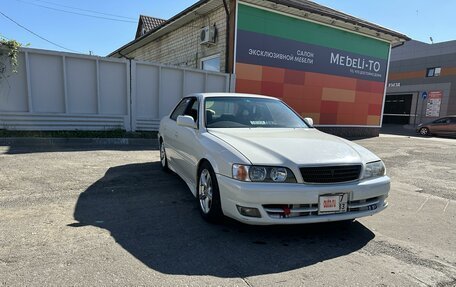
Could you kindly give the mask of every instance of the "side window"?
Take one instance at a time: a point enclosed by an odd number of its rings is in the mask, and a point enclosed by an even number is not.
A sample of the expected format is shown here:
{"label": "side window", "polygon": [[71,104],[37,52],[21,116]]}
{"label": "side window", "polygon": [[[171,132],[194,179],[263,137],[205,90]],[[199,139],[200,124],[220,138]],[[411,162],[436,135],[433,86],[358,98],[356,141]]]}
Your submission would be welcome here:
{"label": "side window", "polygon": [[188,107],[184,115],[192,116],[195,122],[197,122],[198,118],[198,102],[196,98],[192,98],[191,101],[191,107],[189,104],[189,109]]}
{"label": "side window", "polygon": [[453,124],[456,124],[456,117],[452,118],[450,118],[450,122]]}
{"label": "side window", "polygon": [[448,119],[449,118],[443,118],[441,119],[435,120],[434,123],[439,124],[447,123]]}
{"label": "side window", "polygon": [[172,120],[176,121],[178,116],[180,115],[184,115],[185,112],[188,105],[191,101],[193,99],[188,98],[184,98],[176,107],[172,113],[170,117]]}

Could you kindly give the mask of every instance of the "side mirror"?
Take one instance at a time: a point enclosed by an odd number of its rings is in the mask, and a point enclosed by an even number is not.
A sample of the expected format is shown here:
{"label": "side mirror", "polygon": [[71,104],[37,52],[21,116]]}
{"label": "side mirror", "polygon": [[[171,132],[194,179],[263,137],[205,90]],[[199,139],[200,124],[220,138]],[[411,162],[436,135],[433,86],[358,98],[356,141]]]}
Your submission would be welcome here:
{"label": "side mirror", "polygon": [[178,126],[189,127],[195,129],[197,128],[197,125],[194,120],[193,117],[186,115],[182,115],[177,117],[177,124]]}
{"label": "side mirror", "polygon": [[308,117],[304,118],[305,122],[306,121],[311,127],[313,127],[314,123],[312,118]]}

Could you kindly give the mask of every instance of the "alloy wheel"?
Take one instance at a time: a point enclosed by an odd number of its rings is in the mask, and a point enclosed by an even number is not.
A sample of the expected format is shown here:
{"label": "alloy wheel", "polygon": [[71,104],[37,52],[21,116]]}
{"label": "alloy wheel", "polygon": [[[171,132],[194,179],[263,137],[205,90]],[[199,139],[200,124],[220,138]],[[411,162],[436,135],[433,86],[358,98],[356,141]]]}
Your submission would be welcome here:
{"label": "alloy wheel", "polygon": [[428,128],[421,128],[419,132],[420,132],[420,134],[424,136],[429,135],[429,131]]}
{"label": "alloy wheel", "polygon": [[160,145],[160,159],[162,167],[166,167],[166,155],[165,148],[163,142],[161,142]]}
{"label": "alloy wheel", "polygon": [[212,190],[213,192],[212,180],[211,176],[208,170],[204,168],[201,172],[199,182],[199,200],[201,209],[203,213],[207,214],[210,212],[212,205],[212,196],[213,198]]}

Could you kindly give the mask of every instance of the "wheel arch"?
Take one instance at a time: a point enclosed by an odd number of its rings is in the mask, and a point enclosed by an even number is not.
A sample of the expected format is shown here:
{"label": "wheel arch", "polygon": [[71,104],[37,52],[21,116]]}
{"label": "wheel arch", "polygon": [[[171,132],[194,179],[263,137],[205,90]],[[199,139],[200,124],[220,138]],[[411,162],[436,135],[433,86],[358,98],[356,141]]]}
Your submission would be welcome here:
{"label": "wheel arch", "polygon": [[215,160],[210,158],[210,157],[206,155],[200,159],[197,165],[196,172],[196,178],[198,181],[200,169],[202,164],[205,162],[207,162],[212,168],[215,174],[219,173],[218,172],[218,166],[215,161]]}

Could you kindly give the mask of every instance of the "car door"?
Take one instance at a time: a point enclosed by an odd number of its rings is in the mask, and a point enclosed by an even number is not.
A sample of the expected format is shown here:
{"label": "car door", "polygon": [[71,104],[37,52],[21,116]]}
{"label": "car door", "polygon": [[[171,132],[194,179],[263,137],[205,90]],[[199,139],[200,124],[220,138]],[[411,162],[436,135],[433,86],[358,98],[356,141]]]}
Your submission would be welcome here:
{"label": "car door", "polygon": [[176,156],[179,160],[179,164],[182,171],[182,175],[194,186],[196,183],[196,168],[198,163],[200,151],[200,147],[199,138],[200,134],[199,127],[199,102],[197,97],[193,97],[186,110],[184,115],[192,116],[197,124],[197,128],[178,126],[175,139],[176,149]]}
{"label": "car door", "polygon": [[450,132],[452,135],[456,135],[456,117],[451,117],[450,120]]}
{"label": "car door", "polygon": [[165,145],[166,152],[168,160],[170,166],[175,169],[177,173],[181,174],[181,168],[179,163],[179,159],[180,160],[176,145],[177,145],[176,139],[177,137],[179,127],[177,125],[177,117],[184,114],[188,107],[191,102],[191,98],[183,98],[176,107],[171,114],[169,118],[165,122],[164,129],[162,134]]}
{"label": "car door", "polygon": [[447,130],[449,127],[449,118],[442,118],[435,120],[430,127],[431,133],[439,134],[443,134],[448,132]]}

